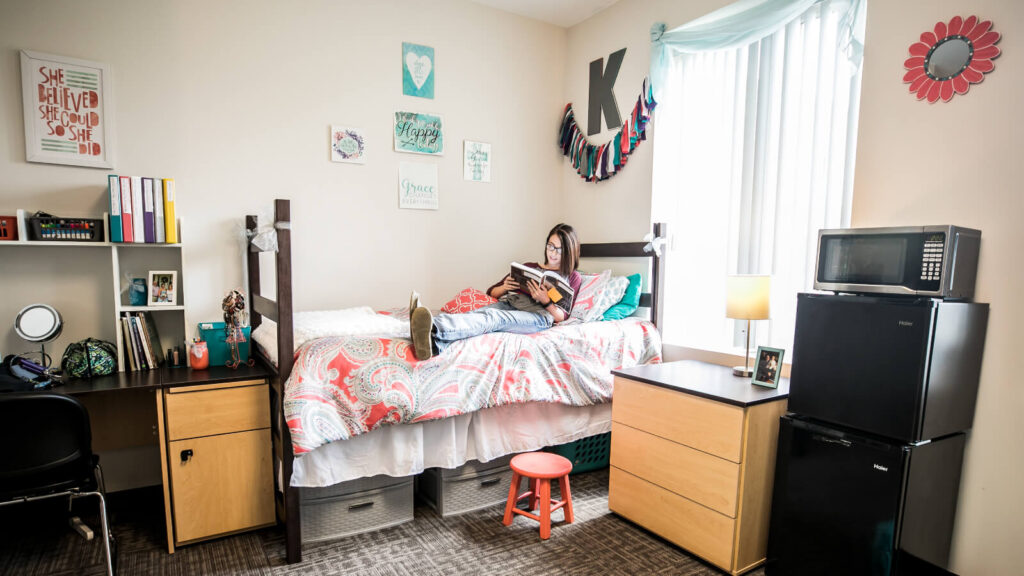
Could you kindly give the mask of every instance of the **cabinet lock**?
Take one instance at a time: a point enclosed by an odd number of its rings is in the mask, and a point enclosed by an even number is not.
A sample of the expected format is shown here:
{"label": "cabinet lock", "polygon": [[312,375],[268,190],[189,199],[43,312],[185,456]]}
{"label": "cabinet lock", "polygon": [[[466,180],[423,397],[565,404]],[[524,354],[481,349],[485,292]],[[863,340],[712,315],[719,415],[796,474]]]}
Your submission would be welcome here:
{"label": "cabinet lock", "polygon": [[193,455],[193,449],[185,449],[187,450],[182,450],[180,454],[181,462],[184,463],[191,459]]}

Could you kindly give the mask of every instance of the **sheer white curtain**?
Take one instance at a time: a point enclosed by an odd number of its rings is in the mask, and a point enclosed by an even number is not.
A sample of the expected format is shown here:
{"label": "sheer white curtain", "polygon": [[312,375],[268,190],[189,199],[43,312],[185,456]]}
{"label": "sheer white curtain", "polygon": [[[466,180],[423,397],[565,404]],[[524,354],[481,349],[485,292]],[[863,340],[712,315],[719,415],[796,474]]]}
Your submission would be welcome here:
{"label": "sheer white curtain", "polygon": [[754,322],[754,342],[791,350],[797,292],[812,288],[817,229],[849,225],[860,88],[860,52],[843,39],[850,35],[849,1],[823,0],[772,33],[743,47],[717,51],[677,52],[665,58],[654,144],[653,221],[668,221],[671,238],[667,263],[664,342],[708,350],[733,351],[743,343],[740,331],[747,323],[725,319],[725,278],[732,273],[772,275],[771,321]]}

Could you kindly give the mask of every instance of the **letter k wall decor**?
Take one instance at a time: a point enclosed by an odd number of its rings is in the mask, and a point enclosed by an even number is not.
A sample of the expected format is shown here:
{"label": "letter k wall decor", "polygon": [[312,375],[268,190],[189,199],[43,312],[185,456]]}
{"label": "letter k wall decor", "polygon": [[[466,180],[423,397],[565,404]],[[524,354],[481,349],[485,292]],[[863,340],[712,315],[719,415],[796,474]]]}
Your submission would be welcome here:
{"label": "letter k wall decor", "polygon": [[603,110],[606,124],[608,129],[619,128],[622,124],[613,90],[626,50],[624,48],[609,55],[607,67],[603,66],[603,57],[590,62],[589,95],[588,135],[593,135],[601,132],[601,115]]}
{"label": "letter k wall decor", "polygon": [[[571,102],[565,106],[558,142],[564,156],[568,157],[571,165],[584,180],[595,183],[610,178],[623,168],[632,152],[646,137],[646,127],[651,120],[656,103],[648,79],[644,79],[641,91],[630,114],[623,121],[620,117],[613,90],[616,79],[626,52],[624,48],[609,55],[607,67],[601,58],[590,62],[588,130],[586,136],[577,123]],[[587,142],[587,136],[601,132],[601,120],[602,112],[608,129],[621,128],[608,142],[598,145]]]}

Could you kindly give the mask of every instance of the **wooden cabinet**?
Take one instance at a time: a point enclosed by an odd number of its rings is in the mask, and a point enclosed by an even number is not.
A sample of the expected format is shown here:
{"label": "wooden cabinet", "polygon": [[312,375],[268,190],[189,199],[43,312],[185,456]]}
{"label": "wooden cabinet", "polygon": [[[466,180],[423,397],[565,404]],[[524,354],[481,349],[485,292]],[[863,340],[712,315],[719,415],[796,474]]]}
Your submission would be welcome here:
{"label": "wooden cabinet", "polygon": [[261,379],[213,383],[204,383],[166,388],[158,397],[158,406],[169,552],[173,552],[175,546],[273,524],[275,520],[271,453],[269,393],[266,381]]}
{"label": "wooden cabinet", "polygon": [[613,408],[609,508],[614,512],[654,532],[732,574],[739,574],[761,565],[765,559],[779,417],[785,413],[789,382],[784,379],[777,390],[752,385],[750,379],[734,377],[730,368],[689,361],[616,370]]}

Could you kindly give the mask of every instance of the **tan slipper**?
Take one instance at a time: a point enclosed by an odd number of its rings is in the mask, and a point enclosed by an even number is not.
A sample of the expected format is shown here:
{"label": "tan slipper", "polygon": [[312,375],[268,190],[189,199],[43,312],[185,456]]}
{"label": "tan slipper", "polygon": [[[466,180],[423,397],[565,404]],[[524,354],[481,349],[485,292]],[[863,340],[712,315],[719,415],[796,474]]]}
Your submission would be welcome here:
{"label": "tan slipper", "polygon": [[422,306],[420,306],[414,309],[410,317],[410,331],[415,355],[418,360],[426,360],[431,358],[432,354],[432,315],[429,309]]}

